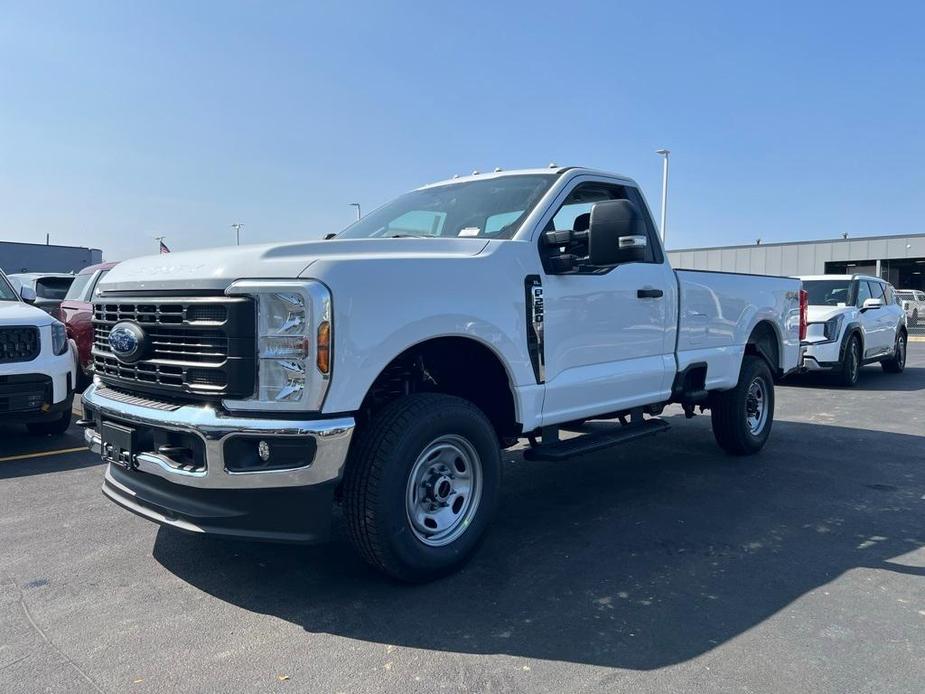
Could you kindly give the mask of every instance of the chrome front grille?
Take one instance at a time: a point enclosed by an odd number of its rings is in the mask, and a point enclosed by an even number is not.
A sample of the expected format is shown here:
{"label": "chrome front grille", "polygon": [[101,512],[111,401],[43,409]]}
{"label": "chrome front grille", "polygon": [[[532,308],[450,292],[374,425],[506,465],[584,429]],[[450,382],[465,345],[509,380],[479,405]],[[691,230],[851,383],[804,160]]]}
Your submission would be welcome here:
{"label": "chrome front grille", "polygon": [[[151,354],[153,358],[179,361],[221,364],[228,357],[228,339],[219,330],[161,330],[156,328],[145,330],[152,344]],[[103,351],[109,351],[108,337],[112,326],[107,324],[95,325],[94,346]]]}
{"label": "chrome front grille", "polygon": [[[225,397],[245,398],[253,393],[256,373],[255,307],[251,299],[240,297],[121,297],[105,296],[94,304],[94,329],[93,356],[94,370],[105,382],[131,393],[136,391],[187,396],[197,399]],[[124,322],[135,323],[144,333],[144,350],[139,360],[121,360],[110,347],[109,335],[115,325]]]}

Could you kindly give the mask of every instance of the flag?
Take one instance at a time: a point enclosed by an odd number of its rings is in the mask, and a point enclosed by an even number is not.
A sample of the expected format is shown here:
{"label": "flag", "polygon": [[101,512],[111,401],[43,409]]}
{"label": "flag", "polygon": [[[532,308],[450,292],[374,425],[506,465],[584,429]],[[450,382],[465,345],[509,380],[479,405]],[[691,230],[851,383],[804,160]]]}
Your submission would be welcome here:
{"label": "flag", "polygon": [[170,253],[170,250],[166,245],[163,240],[159,240],[159,250],[160,254],[165,254]]}

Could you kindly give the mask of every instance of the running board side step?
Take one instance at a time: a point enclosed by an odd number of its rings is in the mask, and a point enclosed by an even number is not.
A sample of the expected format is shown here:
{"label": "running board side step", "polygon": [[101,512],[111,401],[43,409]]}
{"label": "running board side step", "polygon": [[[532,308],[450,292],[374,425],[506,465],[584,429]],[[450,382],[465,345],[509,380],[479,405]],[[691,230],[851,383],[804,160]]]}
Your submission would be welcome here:
{"label": "running board side step", "polygon": [[586,434],[552,443],[542,444],[525,450],[523,454],[524,459],[532,461],[561,461],[577,455],[584,455],[666,431],[671,427],[665,420],[653,418],[644,420],[640,423],[616,427],[610,430]]}

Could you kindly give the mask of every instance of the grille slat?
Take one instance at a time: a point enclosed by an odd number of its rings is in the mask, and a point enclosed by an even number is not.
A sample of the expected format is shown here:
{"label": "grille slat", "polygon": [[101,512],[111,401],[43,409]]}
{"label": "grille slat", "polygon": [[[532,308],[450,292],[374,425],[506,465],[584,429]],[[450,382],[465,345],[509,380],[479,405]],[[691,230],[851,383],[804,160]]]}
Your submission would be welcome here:
{"label": "grille slat", "polygon": [[[136,296],[123,299],[105,298],[94,305],[94,324],[93,355],[95,372],[106,382],[130,392],[137,390],[195,396],[198,400],[217,397],[247,397],[253,392],[256,369],[255,319],[253,301],[237,297],[206,298],[190,297],[159,298],[144,300]],[[108,340],[111,329],[121,321],[131,321],[141,326],[147,338],[148,347],[141,360],[133,363],[123,363],[111,350]]]}

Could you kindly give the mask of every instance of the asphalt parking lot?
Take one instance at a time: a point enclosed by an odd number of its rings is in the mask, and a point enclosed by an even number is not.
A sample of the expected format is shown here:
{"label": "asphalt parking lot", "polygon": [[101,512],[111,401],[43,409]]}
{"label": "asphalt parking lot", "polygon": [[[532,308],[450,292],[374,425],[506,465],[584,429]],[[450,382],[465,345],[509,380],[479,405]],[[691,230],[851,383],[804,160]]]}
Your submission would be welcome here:
{"label": "asphalt parking lot", "polygon": [[366,568],[352,553],[340,531],[332,544],[313,548],[249,544],[204,539],[162,529],[115,507],[99,493],[103,467],[85,450],[22,459],[15,456],[81,447],[79,430],[57,439],[32,440],[13,428],[0,431],[0,692],[252,692],[518,691],[541,692],[921,692],[925,672],[925,344],[913,344],[906,373],[897,377],[867,366],[857,389],[841,390],[820,378],[779,387],[775,428],[763,455],[745,460],[725,457],[714,445],[707,416],[687,420],[671,409],[673,429],[663,436],[566,463],[528,463],[512,451],[498,522],[473,562],[455,577],[422,587],[398,586]]}

